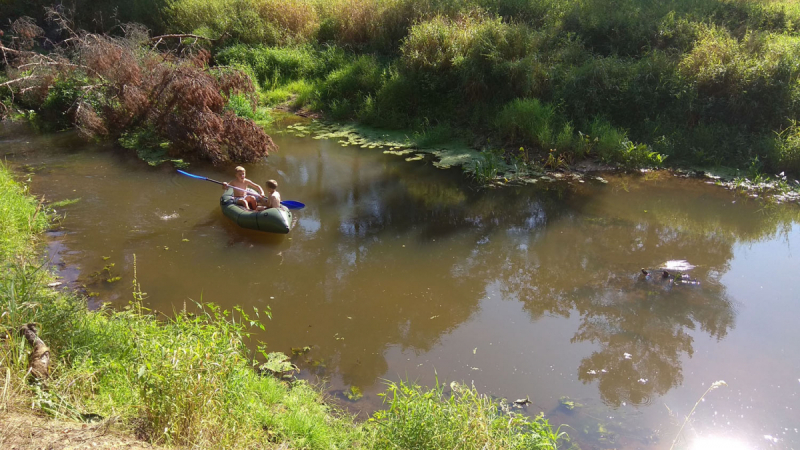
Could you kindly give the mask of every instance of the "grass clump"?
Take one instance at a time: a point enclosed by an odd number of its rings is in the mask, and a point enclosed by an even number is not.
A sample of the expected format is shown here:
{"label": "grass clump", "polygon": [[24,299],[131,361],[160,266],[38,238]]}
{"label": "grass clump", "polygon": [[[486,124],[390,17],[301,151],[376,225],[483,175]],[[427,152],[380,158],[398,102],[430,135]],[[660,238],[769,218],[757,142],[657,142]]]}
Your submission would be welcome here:
{"label": "grass clump", "polygon": [[30,240],[39,233],[45,230],[48,225],[47,215],[42,212],[42,205],[33,198],[26,195],[26,189],[15,181],[6,167],[0,162],[0,261],[8,262],[28,249],[31,244]]}
{"label": "grass clump", "polygon": [[800,128],[796,120],[792,120],[790,126],[776,134],[774,147],[775,149],[772,155],[773,160],[775,160],[774,166],[785,167],[787,171],[794,173],[800,173]]}
{"label": "grass clump", "polygon": [[[555,110],[551,105],[543,103],[536,99],[516,99],[504,107],[497,115],[497,127],[501,137],[517,142],[527,142],[543,148],[550,148],[554,142],[554,130]],[[567,141],[566,137],[562,137],[563,141]]]}
{"label": "grass clump", "polygon": [[371,422],[378,426],[373,427],[374,449],[393,449],[398,448],[431,449],[457,448],[478,450],[488,448],[519,449],[554,449],[559,439],[563,437],[563,433],[553,432],[546,420],[540,416],[532,420],[512,413],[504,402],[499,404],[480,394],[473,388],[457,383],[450,383],[451,390],[446,394],[443,386],[439,385],[429,390],[409,383],[390,383],[384,399],[390,404],[388,410],[376,412]]}
{"label": "grass clump", "polygon": [[319,19],[316,10],[310,2],[302,0],[174,0],[165,8],[170,20],[170,27],[216,38],[225,36],[244,44],[294,45],[306,43],[313,39],[319,27]]}
{"label": "grass clump", "polygon": [[[2,330],[12,335],[16,324],[36,321],[42,325],[41,337],[49,344],[56,363],[46,389],[24,384],[28,350],[14,337],[0,347],[0,362],[13,373],[15,395],[4,405],[6,409],[21,408],[27,397],[32,397],[34,406],[57,418],[79,420],[83,417],[117,417],[120,423],[154,444],[203,448],[248,448],[270,441],[301,448],[349,448],[360,439],[361,429],[348,417],[326,406],[319,391],[304,382],[287,383],[270,376],[258,375],[245,344],[249,335],[246,330],[251,320],[243,311],[225,311],[211,304],[200,305],[198,313],[179,312],[169,319],[160,319],[142,307],[138,301],[120,312],[104,307],[96,311],[89,311],[84,299],[73,295],[49,292],[42,286],[48,279],[46,271],[28,267],[15,273],[1,285],[6,291],[14,284],[16,295],[5,297],[0,306],[5,311],[17,311],[4,316]],[[26,286],[23,296],[19,286]]]}

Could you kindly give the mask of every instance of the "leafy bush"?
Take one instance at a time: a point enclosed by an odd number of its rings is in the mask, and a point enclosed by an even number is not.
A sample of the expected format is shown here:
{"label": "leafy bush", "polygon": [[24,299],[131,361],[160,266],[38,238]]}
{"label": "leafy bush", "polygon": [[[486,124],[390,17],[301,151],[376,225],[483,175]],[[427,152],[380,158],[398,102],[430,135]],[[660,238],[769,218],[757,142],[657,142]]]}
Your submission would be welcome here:
{"label": "leafy bush", "polygon": [[231,111],[239,117],[256,121],[259,123],[267,123],[272,120],[268,112],[265,108],[257,106],[257,102],[250,96],[240,93],[230,95],[226,109]]}
{"label": "leafy bush", "polygon": [[385,81],[374,97],[368,98],[360,115],[360,120],[373,126],[391,128],[412,128],[420,120],[424,121],[424,117],[446,116],[450,106],[439,96],[423,95],[415,78],[402,74],[396,66],[387,67]]}
{"label": "leafy bush", "polygon": [[690,86],[682,86],[678,79],[675,58],[660,51],[654,51],[646,57],[638,60],[613,56],[587,58],[580,65],[559,69],[559,81],[553,95],[561,101],[565,115],[577,124],[585,123],[590,118],[598,115],[613,118],[616,124],[640,132],[646,120],[669,120],[684,121],[689,108],[687,94],[677,95],[683,89],[690,90]]}
{"label": "leafy bush", "polygon": [[694,48],[682,58],[679,69],[687,84],[696,86],[701,114],[705,120],[733,122],[754,131],[780,127],[785,117],[797,114],[798,108],[792,100],[791,94],[800,76],[793,68],[800,59],[800,39],[786,36],[771,36],[756,32],[746,34],[742,40],[732,37],[727,31],[714,27],[703,29]]}
{"label": "leafy bush", "polygon": [[631,169],[645,167],[661,167],[667,157],[654,151],[647,144],[637,143],[627,140],[621,143],[621,148],[616,157],[616,161],[624,167]]}
{"label": "leafy bush", "polygon": [[711,27],[703,29],[693,49],[683,57],[679,67],[682,75],[697,83],[698,88],[709,95],[735,93],[747,79],[748,59],[740,43],[735,39],[724,29]]}
{"label": "leafy bush", "polygon": [[318,90],[316,83],[305,81],[307,80],[298,80],[279,87],[271,89],[263,94],[262,99],[268,105],[273,105],[282,104],[288,101],[290,107],[296,109],[304,107],[309,107],[317,109],[318,100],[316,95]]}
{"label": "leafy bush", "polygon": [[483,17],[462,16],[457,20],[452,20],[444,16],[439,15],[431,19],[418,23],[411,27],[408,35],[401,48],[402,55],[401,59],[402,67],[411,72],[420,72],[443,75],[458,67],[465,61],[470,46],[478,28],[487,19]]}

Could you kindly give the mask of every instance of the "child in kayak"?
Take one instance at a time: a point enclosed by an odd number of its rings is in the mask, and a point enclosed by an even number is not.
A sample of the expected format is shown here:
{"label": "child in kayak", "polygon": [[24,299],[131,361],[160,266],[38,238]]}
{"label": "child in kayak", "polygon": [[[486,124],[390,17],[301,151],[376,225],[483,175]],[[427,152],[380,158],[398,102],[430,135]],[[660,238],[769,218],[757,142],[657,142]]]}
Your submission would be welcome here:
{"label": "child in kayak", "polygon": [[246,178],[246,170],[242,166],[238,166],[235,168],[236,174],[236,178],[229,183],[223,183],[224,190],[230,187],[234,187],[233,199],[235,204],[239,205],[248,210],[257,210],[257,200],[255,195],[247,191],[249,187],[257,189],[261,197],[265,195],[263,188],[257,184]]}
{"label": "child in kayak", "polygon": [[273,180],[267,180],[265,184],[267,188],[266,200],[266,204],[262,209],[277,208],[281,208],[281,198],[279,193],[277,190],[278,185],[277,181]]}

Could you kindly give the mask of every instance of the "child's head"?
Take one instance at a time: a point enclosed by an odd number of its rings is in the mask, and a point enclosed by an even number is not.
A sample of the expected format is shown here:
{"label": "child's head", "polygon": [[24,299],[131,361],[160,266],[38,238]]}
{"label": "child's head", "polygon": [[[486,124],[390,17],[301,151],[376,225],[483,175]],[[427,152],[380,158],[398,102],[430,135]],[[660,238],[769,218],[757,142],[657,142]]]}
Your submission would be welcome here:
{"label": "child's head", "polygon": [[237,177],[241,176],[243,179],[246,173],[246,172],[245,168],[241,166],[236,166],[235,169]]}
{"label": "child's head", "polygon": [[265,184],[268,189],[273,190],[277,190],[278,185],[277,181],[273,180],[267,180]]}

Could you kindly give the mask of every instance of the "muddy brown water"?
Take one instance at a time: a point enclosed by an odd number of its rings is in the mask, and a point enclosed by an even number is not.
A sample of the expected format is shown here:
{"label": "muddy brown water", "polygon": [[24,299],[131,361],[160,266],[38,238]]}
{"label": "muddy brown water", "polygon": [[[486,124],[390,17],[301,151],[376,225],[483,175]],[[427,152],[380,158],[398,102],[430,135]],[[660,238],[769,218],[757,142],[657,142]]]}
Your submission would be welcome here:
{"label": "muddy brown water", "polygon": [[[64,217],[61,227],[51,233],[50,255],[71,286],[84,286],[93,303],[128,304],[136,256],[137,275],[152,308],[169,313],[197,301],[272,310],[273,318],[256,338],[267,342],[270,350],[291,353],[292,348],[312,348],[296,360],[306,378],[326,381],[330,392],[355,411],[366,414],[382,406],[381,394],[387,381],[409,380],[427,386],[461,380],[492,396],[511,400],[528,397],[532,403],[517,411],[544,415],[571,435],[582,448],[667,449],[697,401],[714,381],[723,380],[728,384],[709,393],[697,407],[678,442],[678,448],[800,448],[800,400],[800,274],[798,206],[768,206],[696,180],[660,174],[606,176],[608,183],[586,180],[490,190],[473,189],[457,170],[442,171],[423,161],[408,162],[375,149],[344,148],[330,141],[274,135],[280,150],[263,163],[247,165],[248,177],[259,183],[276,178],[283,198],[305,202],[290,235],[278,236],[239,229],[220,214],[218,185],[181,176],[169,167],[150,167],[121,150],[82,142],[70,133],[37,135],[17,125],[0,127],[0,154],[34,193],[51,201],[80,200],[57,209]],[[668,260],[684,260],[696,267],[684,273],[690,284],[641,275],[640,268],[657,269]],[[232,179],[232,167],[191,166],[187,171],[220,180]],[[352,387],[364,394],[354,402],[346,397]]]}

